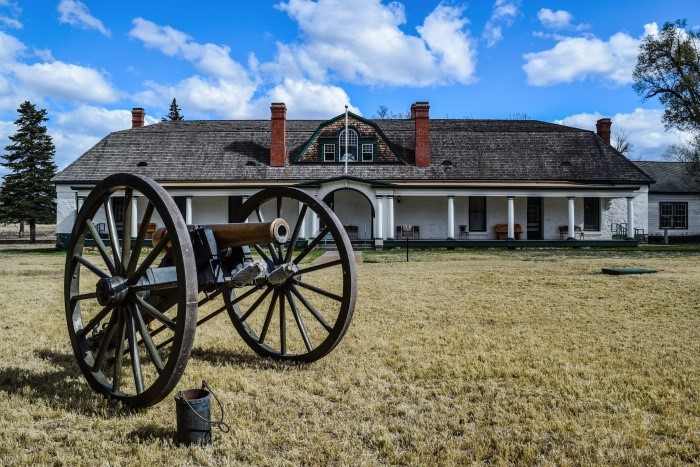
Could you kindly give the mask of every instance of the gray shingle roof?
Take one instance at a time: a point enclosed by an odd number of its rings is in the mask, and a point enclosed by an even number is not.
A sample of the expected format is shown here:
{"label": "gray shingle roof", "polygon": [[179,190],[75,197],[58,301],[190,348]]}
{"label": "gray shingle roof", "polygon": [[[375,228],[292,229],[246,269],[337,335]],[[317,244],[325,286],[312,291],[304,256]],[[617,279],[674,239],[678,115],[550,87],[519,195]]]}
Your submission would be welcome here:
{"label": "gray shingle roof", "polygon": [[650,186],[650,193],[700,193],[700,173],[691,171],[693,164],[680,162],[665,162],[641,161],[636,163],[639,167],[654,179],[655,183]]}
{"label": "gray shingle roof", "polygon": [[[594,132],[533,120],[472,120],[430,119],[431,166],[423,168],[414,166],[414,122],[410,120],[373,120],[407,164],[350,164],[348,175],[368,180],[395,181],[561,181],[587,183],[651,183],[650,178],[622,155],[606,144]],[[288,164],[284,167],[269,167],[270,120],[234,120],[229,121],[191,121],[167,122],[111,133],[56,176],[54,180],[59,183],[95,182],[114,172],[129,172],[145,174],[159,181],[206,182],[239,182],[267,180],[279,180],[293,183],[343,176],[343,164]],[[309,120],[287,120],[287,137],[288,161],[302,149],[323,121]]]}

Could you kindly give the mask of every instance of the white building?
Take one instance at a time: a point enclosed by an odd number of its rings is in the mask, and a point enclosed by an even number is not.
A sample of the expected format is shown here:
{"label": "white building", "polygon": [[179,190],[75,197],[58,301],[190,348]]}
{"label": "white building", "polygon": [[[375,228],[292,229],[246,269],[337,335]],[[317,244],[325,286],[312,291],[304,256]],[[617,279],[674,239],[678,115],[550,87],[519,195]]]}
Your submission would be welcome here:
{"label": "white building", "polygon": [[678,162],[636,162],[638,166],[654,179],[655,183],[651,185],[648,197],[649,214],[648,223],[648,235],[662,236],[665,232],[669,237],[691,237],[700,235],[700,174],[694,164]]}
{"label": "white building", "polygon": [[[596,132],[532,120],[431,119],[427,102],[413,103],[411,119],[368,120],[350,113],[346,127],[345,113],[326,121],[287,120],[285,104],[271,104],[271,120],[192,121],[164,122],[144,127],[144,109],[134,109],[132,129],[111,133],[55,177],[58,195],[57,233],[61,244],[66,242],[82,200],[96,183],[111,173],[128,172],[147,175],[163,185],[175,199],[187,223],[228,222],[244,199],[264,187],[284,185],[299,186],[331,205],[352,239],[390,247],[401,242],[401,235],[411,233],[422,244],[456,246],[507,239],[506,243],[574,239],[585,242],[614,240],[612,226],[625,226],[622,237],[632,240],[636,231],[648,230],[648,192],[653,179],[610,146],[610,119],[600,119]],[[112,200],[118,217],[123,198]],[[135,199],[133,207],[143,211],[144,200]],[[342,155],[349,154],[347,165]]]}

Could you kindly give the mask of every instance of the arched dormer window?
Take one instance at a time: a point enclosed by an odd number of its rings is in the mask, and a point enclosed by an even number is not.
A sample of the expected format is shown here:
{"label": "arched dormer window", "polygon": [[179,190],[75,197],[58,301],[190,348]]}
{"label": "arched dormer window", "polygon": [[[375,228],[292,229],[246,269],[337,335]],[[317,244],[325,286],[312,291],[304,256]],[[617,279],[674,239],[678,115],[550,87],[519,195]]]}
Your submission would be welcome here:
{"label": "arched dormer window", "polygon": [[[356,131],[352,129],[349,129],[347,139],[347,152],[350,156],[348,161],[356,162],[358,159],[358,135]],[[342,130],[339,135],[338,143],[340,150],[340,161],[345,161],[346,143],[345,130]]]}

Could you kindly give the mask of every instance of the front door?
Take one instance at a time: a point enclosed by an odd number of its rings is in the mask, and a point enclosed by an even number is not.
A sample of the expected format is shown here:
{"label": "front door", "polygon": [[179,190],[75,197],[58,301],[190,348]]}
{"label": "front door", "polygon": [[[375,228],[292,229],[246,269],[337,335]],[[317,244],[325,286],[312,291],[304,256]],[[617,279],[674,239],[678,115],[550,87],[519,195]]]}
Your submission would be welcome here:
{"label": "front door", "polygon": [[527,197],[527,240],[543,240],[542,223],[542,197]]}

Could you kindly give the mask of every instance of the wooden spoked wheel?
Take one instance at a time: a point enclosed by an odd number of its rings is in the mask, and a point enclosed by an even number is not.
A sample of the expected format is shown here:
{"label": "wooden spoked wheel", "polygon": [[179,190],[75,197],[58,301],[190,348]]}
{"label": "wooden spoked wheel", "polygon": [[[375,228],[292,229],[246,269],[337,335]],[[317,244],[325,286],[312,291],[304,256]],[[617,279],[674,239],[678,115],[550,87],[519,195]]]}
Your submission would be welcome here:
{"label": "wooden spoked wheel", "polygon": [[[259,355],[276,359],[310,362],[325,356],[339,343],[347,330],[354,310],[357,290],[356,268],[353,250],[345,231],[335,214],[322,202],[302,190],[291,188],[272,188],[260,192],[249,198],[236,213],[236,222],[263,222],[275,218],[284,218],[292,230],[289,243],[285,245],[262,244],[250,245],[253,259],[265,261],[269,278],[278,277],[247,286],[227,291],[224,296],[232,322],[246,343]],[[336,256],[329,261],[321,264],[311,264],[309,254],[321,243],[334,245]],[[316,235],[302,240],[305,233]],[[316,228],[318,223],[318,232],[310,232]]]}
{"label": "wooden spoked wheel", "polygon": [[[66,259],[64,293],[68,329],[75,356],[86,379],[94,390],[136,408],[146,407],[157,403],[170,393],[183,374],[194,340],[197,310],[197,279],[191,241],[185,224],[174,201],[165,190],[149,178],[128,174],[116,174],[101,181],[88,196],[78,214],[71,236]],[[147,236],[149,225],[156,222],[164,225],[169,233],[151,248]],[[143,212],[134,213],[132,201],[136,197]]]}

